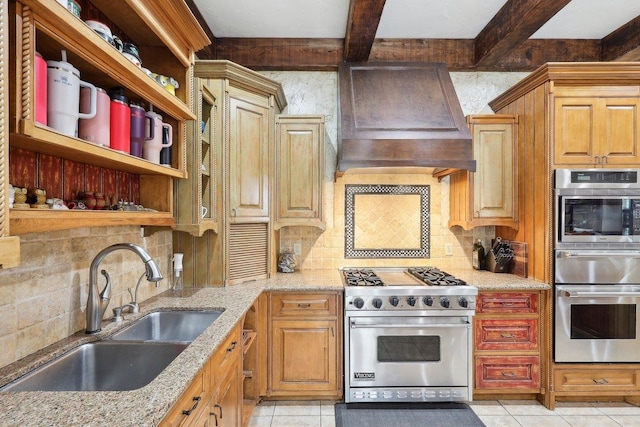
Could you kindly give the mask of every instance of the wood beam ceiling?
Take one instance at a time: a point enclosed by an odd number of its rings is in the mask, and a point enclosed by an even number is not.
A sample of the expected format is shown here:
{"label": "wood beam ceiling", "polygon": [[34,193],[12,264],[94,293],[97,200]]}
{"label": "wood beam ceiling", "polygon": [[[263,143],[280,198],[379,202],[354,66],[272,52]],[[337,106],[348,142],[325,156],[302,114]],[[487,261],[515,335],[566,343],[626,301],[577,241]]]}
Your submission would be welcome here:
{"label": "wood beam ceiling", "polygon": [[572,0],[509,0],[498,12],[477,36],[475,40],[475,62],[478,67],[497,65],[502,58],[524,42],[560,10]]}
{"label": "wood beam ceiling", "polygon": [[560,40],[528,38],[571,0],[509,0],[480,33],[475,39],[374,39],[386,0],[351,0],[345,39],[297,38],[216,38],[191,0],[186,1],[214,44],[197,53],[200,59],[227,59],[255,70],[301,71],[335,71],[341,61],[358,62],[444,62],[451,71],[530,71],[547,62],[561,61],[572,62],[592,62],[621,60],[640,61],[640,16],[634,19],[601,40],[567,39]]}
{"label": "wood beam ceiling", "polygon": [[640,17],[635,18],[626,24],[602,39],[602,61],[640,61]]}
{"label": "wood beam ceiling", "polygon": [[350,3],[345,39],[344,58],[346,62],[360,62],[368,60],[375,37],[386,0],[351,0]]}

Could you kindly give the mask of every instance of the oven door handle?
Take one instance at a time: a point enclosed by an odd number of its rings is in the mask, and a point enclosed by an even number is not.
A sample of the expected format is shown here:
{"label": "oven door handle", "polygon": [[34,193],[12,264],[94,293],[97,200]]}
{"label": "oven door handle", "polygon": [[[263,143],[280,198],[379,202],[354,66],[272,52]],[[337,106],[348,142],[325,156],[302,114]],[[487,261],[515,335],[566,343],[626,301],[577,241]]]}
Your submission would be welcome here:
{"label": "oven door handle", "polygon": [[609,258],[621,257],[629,259],[640,259],[640,252],[638,251],[613,252],[603,251],[583,252],[567,251],[559,251],[559,257],[562,258],[585,257],[586,258],[600,258],[604,257]]}
{"label": "oven door handle", "polygon": [[579,291],[571,291],[564,290],[562,293],[564,297],[576,298],[581,297],[609,297],[613,298],[620,297],[640,297],[640,292],[603,292]]}
{"label": "oven door handle", "polygon": [[405,328],[424,329],[436,327],[441,328],[453,328],[468,327],[470,323],[466,322],[458,324],[392,324],[368,323],[364,324],[362,323],[358,323],[352,320],[350,323],[351,329],[362,328]]}

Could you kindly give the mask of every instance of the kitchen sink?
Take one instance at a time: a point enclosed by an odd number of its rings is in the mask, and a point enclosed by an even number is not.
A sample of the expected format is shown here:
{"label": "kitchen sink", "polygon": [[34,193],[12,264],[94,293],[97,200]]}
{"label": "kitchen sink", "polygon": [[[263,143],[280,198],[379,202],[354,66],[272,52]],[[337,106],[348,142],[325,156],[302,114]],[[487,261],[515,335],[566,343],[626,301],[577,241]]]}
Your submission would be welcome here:
{"label": "kitchen sink", "polygon": [[130,326],[112,335],[109,339],[116,341],[190,342],[194,340],[210,325],[221,315],[224,309],[217,309],[214,310],[159,311],[151,313],[138,320]]}
{"label": "kitchen sink", "polygon": [[146,343],[99,341],[99,342],[84,344],[7,385],[0,389],[0,391],[118,391],[138,389],[148,384],[187,347],[188,343]]}

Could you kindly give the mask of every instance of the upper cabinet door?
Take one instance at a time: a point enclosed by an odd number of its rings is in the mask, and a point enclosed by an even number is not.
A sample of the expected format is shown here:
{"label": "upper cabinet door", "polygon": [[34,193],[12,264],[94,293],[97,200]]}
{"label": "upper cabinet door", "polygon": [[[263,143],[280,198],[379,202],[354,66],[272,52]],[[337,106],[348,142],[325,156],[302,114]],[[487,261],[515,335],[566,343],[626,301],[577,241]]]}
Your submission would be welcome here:
{"label": "upper cabinet door", "polygon": [[553,133],[554,163],[560,165],[606,166],[611,165],[636,165],[640,160],[639,146],[640,136],[640,100],[636,97],[587,97],[573,97],[557,96],[554,102]]}
{"label": "upper cabinet door", "polygon": [[324,175],[324,120],[324,116],[291,116],[279,115],[276,121],[276,136],[277,140],[276,149],[276,220],[274,224],[275,229],[288,225],[307,226],[313,226],[323,229],[325,228],[322,209],[322,179]]}
{"label": "upper cabinet door", "polygon": [[269,204],[268,200],[269,180],[269,116],[270,112],[267,98],[254,98],[248,94],[243,96],[242,91],[230,91],[229,115],[229,175],[230,221],[239,222],[261,220],[268,221],[269,215]]}
{"label": "upper cabinet door", "polygon": [[468,230],[478,226],[505,226],[517,229],[519,225],[518,212],[517,139],[518,116],[503,114],[493,115],[470,115],[467,119],[473,139],[474,158],[477,163],[476,172],[458,171],[450,175],[450,210],[449,227],[457,225]]}

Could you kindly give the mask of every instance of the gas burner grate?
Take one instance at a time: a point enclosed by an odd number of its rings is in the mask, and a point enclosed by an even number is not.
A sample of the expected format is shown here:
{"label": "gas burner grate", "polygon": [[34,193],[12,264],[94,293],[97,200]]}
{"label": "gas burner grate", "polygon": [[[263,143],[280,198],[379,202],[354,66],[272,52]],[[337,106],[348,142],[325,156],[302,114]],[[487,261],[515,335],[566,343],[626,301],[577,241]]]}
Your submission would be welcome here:
{"label": "gas burner grate", "polygon": [[348,286],[383,286],[384,284],[382,280],[371,270],[367,269],[357,269],[355,270],[344,270],[343,273]]}
{"label": "gas burner grate", "polygon": [[432,286],[462,286],[466,285],[466,282],[438,269],[434,267],[420,267],[416,268],[409,268],[408,271],[415,277],[422,281],[426,284]]}

